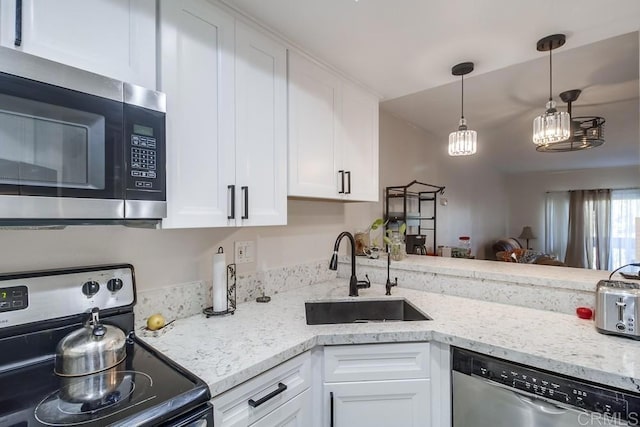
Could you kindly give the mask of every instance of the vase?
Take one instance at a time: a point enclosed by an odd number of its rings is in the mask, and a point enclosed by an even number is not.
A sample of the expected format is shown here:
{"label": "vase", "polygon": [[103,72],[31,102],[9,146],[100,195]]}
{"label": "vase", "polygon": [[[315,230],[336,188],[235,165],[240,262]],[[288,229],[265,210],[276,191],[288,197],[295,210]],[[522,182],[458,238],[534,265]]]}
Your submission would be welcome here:
{"label": "vase", "polygon": [[404,240],[400,234],[396,232],[394,232],[391,237],[391,242],[389,246],[389,251],[392,261],[398,261],[402,260],[406,256],[405,245]]}

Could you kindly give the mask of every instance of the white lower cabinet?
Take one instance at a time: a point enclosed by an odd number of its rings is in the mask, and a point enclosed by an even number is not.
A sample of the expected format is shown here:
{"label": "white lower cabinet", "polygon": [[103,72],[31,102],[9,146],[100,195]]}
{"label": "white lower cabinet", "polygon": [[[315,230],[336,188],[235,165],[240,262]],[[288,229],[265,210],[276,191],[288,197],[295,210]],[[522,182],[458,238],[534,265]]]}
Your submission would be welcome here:
{"label": "white lower cabinet", "polygon": [[309,427],[310,423],[312,407],[311,391],[307,390],[300,394],[251,425],[251,427]]}
{"label": "white lower cabinet", "polygon": [[427,378],[418,380],[380,381],[365,381],[341,383],[324,383],[325,396],[324,413],[328,414],[328,421],[325,425],[337,427],[391,427],[395,426],[412,427],[430,427],[430,382]]}
{"label": "white lower cabinet", "polygon": [[394,344],[379,344],[353,345],[324,347],[324,380],[322,398],[323,427],[393,427],[398,426],[431,427],[435,418],[432,402],[432,383],[430,378],[432,369],[431,343],[398,343]]}
{"label": "white lower cabinet", "polygon": [[283,363],[214,398],[214,426],[220,427],[451,427],[450,357],[448,345],[437,343],[404,343],[351,345],[317,347]]}
{"label": "white lower cabinet", "polygon": [[312,402],[310,389],[312,381],[310,352],[306,352],[283,363],[216,397],[212,401],[214,408],[214,426],[219,427],[282,426],[310,426],[312,422]]}

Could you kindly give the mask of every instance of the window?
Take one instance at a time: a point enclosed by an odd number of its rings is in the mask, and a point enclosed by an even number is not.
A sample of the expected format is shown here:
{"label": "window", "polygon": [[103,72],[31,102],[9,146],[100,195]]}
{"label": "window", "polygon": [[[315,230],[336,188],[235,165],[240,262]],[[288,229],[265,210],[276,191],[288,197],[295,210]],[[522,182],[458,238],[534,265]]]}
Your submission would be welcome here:
{"label": "window", "polygon": [[[610,225],[607,226],[609,235],[606,241],[608,257],[605,267],[610,270],[629,263],[639,261],[636,251],[636,223],[640,217],[640,188],[633,189],[611,190],[611,200],[609,210]],[[566,262],[565,256],[569,242],[569,232],[570,191],[559,191],[557,192],[547,192],[545,202],[545,251],[550,254],[555,254],[561,260]],[[584,229],[582,233],[580,246],[584,246],[584,258],[588,260],[586,268],[597,268],[591,260],[597,259],[598,249],[598,238],[608,233],[595,231],[597,227],[593,217],[587,216],[583,225]],[[592,210],[590,206],[585,205],[585,209]]]}
{"label": "window", "polygon": [[636,218],[640,218],[640,189],[612,190],[611,220],[612,227],[611,234],[611,247],[609,269],[639,260],[636,253]]}

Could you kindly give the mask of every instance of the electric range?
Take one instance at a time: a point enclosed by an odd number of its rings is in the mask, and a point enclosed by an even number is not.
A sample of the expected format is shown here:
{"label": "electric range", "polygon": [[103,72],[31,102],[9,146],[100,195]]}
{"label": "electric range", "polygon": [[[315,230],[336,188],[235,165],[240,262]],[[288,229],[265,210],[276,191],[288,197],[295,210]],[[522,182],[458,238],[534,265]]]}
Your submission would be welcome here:
{"label": "electric range", "polygon": [[[210,391],[204,382],[139,339],[135,336],[133,307],[136,301],[134,271],[131,265],[125,264],[42,271],[0,275],[0,426],[22,427],[41,426],[195,426],[200,427],[213,426],[213,411],[209,403]],[[58,342],[70,332],[83,326],[93,306],[99,308],[102,322],[121,328],[127,336],[126,359],[112,369],[90,375],[69,379],[54,374],[55,349]],[[93,384],[110,384],[115,385],[103,393],[86,400],[70,399],[64,388],[75,386],[73,381],[88,381]]]}

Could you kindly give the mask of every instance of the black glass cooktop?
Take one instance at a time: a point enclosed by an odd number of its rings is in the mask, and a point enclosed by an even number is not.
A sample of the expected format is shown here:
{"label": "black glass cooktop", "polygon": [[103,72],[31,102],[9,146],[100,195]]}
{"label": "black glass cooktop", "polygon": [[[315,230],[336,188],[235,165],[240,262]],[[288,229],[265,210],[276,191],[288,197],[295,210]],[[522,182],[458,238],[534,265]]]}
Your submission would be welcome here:
{"label": "black glass cooktop", "polygon": [[[137,340],[127,346],[127,358],[115,368],[92,376],[69,379],[56,376],[53,372],[54,362],[52,358],[42,362],[0,373],[0,427],[60,426],[144,426],[157,425],[207,401],[209,397],[208,389],[204,383],[157,353],[151,348]],[[89,399],[85,390],[91,384],[91,390],[101,390]]]}

